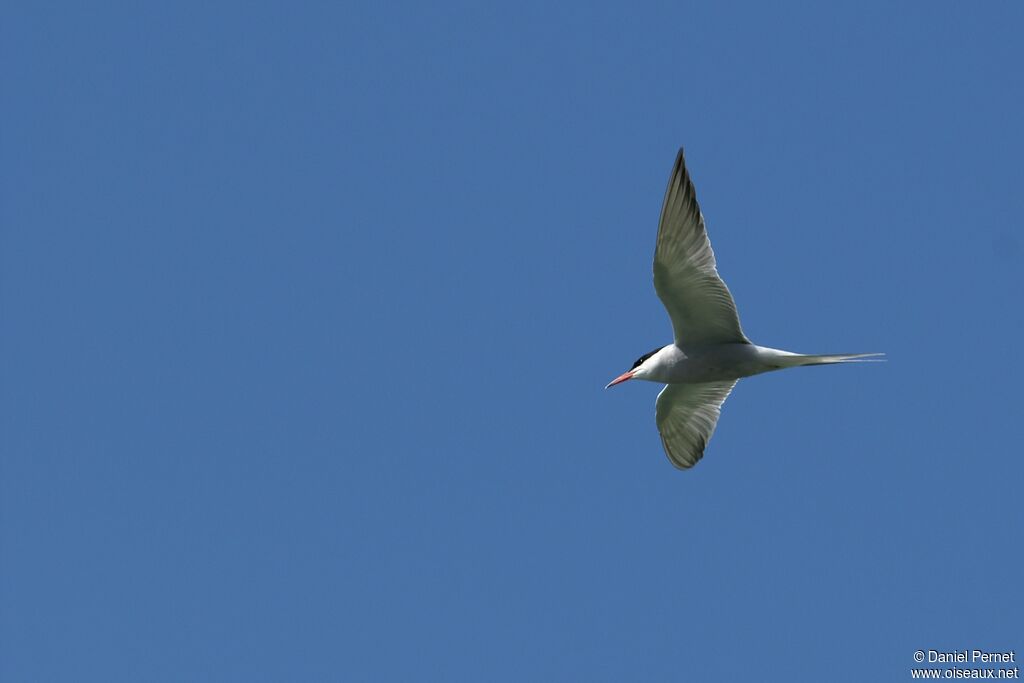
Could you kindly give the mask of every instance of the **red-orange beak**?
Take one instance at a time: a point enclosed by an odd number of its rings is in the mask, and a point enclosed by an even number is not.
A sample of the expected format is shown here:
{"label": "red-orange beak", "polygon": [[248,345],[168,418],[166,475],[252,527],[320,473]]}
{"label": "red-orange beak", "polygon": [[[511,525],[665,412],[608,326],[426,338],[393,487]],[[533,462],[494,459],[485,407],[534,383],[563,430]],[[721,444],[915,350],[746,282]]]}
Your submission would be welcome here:
{"label": "red-orange beak", "polygon": [[626,381],[632,378],[634,373],[631,370],[624,373],[613,380],[605,387],[606,389],[618,384]]}

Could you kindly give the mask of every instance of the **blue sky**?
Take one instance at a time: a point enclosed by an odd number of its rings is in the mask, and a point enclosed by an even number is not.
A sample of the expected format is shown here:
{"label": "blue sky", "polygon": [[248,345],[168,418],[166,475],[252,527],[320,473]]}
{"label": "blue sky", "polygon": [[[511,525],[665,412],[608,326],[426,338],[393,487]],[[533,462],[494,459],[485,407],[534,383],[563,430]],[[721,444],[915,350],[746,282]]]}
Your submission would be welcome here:
{"label": "blue sky", "polygon": [[[1022,180],[1022,9],[1018,2],[816,5],[464,3],[204,3],[5,6],[0,19],[0,352],[0,677],[5,681],[553,680],[908,680],[914,649],[1024,649],[1021,492]],[[650,281],[654,234],[667,174],[683,144],[714,245],[747,333],[756,343],[808,353],[887,351],[888,364],[792,370],[743,380],[729,400],[704,460],[690,472],[675,471],[662,453],[652,414],[658,386],[635,381],[605,392],[603,385],[672,333]]]}

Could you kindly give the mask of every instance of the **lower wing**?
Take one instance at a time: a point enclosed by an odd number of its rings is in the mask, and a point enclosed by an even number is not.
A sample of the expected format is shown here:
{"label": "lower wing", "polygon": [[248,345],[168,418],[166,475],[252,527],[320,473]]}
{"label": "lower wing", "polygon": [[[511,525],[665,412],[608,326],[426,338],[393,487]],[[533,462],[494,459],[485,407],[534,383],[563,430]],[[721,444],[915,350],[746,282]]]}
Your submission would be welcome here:
{"label": "lower wing", "polygon": [[675,467],[685,469],[692,467],[703,457],[704,450],[714,431],[720,414],[721,407],[736,384],[735,380],[696,384],[669,384],[661,391],[656,401],[656,421],[666,455]]}

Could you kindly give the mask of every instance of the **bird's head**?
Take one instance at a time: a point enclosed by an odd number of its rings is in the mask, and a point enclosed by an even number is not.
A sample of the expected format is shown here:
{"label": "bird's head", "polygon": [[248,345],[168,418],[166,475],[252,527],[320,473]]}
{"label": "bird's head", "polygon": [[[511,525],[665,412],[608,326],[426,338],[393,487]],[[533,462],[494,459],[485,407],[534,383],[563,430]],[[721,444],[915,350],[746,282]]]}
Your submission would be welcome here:
{"label": "bird's head", "polygon": [[630,370],[617,377],[613,380],[605,387],[606,389],[631,379],[645,379],[651,372],[655,363],[648,363],[663,347],[659,347],[638,358],[633,364]]}

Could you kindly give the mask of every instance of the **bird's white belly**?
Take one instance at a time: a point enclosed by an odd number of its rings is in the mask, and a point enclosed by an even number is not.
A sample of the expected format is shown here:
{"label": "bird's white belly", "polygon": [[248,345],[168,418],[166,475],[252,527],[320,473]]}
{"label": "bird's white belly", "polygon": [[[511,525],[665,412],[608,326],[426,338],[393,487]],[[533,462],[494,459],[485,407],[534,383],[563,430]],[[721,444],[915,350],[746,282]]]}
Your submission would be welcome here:
{"label": "bird's white belly", "polygon": [[649,379],[654,381],[672,384],[679,383],[699,383],[729,381],[777,369],[777,365],[772,364],[761,352],[761,348],[750,344],[726,344],[695,350],[690,350],[688,354],[673,346],[666,347],[660,354],[657,372],[652,374]]}

